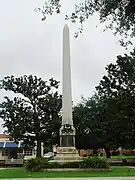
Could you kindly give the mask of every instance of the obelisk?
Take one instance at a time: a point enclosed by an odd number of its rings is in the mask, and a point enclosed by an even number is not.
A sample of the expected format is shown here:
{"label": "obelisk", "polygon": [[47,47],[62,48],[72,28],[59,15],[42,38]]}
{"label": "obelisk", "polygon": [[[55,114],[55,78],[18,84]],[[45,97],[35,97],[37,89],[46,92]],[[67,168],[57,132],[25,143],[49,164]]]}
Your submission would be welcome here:
{"label": "obelisk", "polygon": [[72,113],[72,101],[71,84],[71,70],[70,53],[70,42],[69,29],[67,25],[65,25],[63,31],[63,68],[62,91],[62,125],[69,124],[73,126]]}
{"label": "obelisk", "polygon": [[63,70],[62,77],[62,125],[60,129],[60,145],[57,149],[57,154],[54,159],[53,161],[59,162],[76,161],[80,160],[80,157],[77,150],[76,151],[75,142],[75,133],[76,135],[75,129],[73,125],[72,110],[72,96],[71,77],[70,50],[70,42],[69,29],[67,25],[65,25],[63,31],[63,62],[62,60],[63,64],[62,69]]}
{"label": "obelisk", "polygon": [[62,126],[60,130],[60,146],[63,147],[74,147],[75,145],[75,129],[73,126],[72,109],[72,98],[71,81],[71,71],[70,46],[70,40],[69,29],[67,25],[65,25],[63,31],[63,68],[62,85]]}

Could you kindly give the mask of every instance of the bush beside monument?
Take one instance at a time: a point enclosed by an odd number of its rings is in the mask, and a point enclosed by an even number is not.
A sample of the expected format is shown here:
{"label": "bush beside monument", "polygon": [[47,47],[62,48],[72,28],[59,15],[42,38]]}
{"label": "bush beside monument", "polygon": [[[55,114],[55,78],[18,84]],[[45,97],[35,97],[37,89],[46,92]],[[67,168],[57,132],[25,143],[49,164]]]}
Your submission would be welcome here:
{"label": "bush beside monument", "polygon": [[26,170],[31,172],[38,171],[71,171],[104,171],[110,171],[111,169],[109,165],[106,160],[105,160],[98,158],[91,158],[89,157],[82,160],[83,161],[65,162],[61,163],[57,162],[50,162],[44,158],[42,157],[40,158],[30,159],[26,162],[25,166]]}

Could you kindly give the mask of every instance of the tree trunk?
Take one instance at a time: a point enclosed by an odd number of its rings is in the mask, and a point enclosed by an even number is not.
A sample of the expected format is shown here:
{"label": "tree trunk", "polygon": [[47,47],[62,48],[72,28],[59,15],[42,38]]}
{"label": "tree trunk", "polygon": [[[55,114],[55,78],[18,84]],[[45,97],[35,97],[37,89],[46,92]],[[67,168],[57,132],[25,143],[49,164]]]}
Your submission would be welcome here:
{"label": "tree trunk", "polygon": [[41,157],[41,140],[37,140],[37,148],[36,157]]}
{"label": "tree trunk", "polygon": [[110,149],[109,148],[105,148],[106,156],[107,159],[110,159],[111,157]]}

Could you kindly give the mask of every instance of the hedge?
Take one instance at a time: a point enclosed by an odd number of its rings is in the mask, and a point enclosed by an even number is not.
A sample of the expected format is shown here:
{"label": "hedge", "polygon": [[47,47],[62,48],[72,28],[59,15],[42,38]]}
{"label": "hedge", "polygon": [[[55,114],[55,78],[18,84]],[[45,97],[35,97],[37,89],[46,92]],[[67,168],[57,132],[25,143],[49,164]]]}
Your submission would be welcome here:
{"label": "hedge", "polygon": [[50,162],[46,160],[46,159],[42,157],[42,158],[29,159],[25,164],[25,167],[27,171],[43,171],[45,169],[51,169],[62,168],[60,169],[65,168],[81,168],[86,169],[90,168],[95,169],[108,169],[109,167],[109,165],[106,160],[98,158],[89,158],[91,157],[85,158],[85,159],[81,161],[71,162],[62,163],[54,162]]}

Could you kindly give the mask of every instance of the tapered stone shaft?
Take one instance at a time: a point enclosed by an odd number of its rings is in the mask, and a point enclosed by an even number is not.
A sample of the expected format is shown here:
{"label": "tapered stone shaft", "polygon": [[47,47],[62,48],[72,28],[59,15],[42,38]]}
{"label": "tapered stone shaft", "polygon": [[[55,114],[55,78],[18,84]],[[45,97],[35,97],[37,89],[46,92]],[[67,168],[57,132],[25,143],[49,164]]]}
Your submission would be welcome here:
{"label": "tapered stone shaft", "polygon": [[71,81],[71,75],[70,56],[70,42],[69,29],[67,25],[65,25],[63,31],[63,73],[62,78],[63,76],[62,85],[62,125],[59,132],[60,132],[60,145],[57,149],[57,154],[54,158],[54,161],[52,162],[67,162],[80,161],[80,157],[78,151],[76,150],[75,143],[75,139],[76,131],[73,125],[72,112],[72,100]]}
{"label": "tapered stone shaft", "polygon": [[62,84],[63,82],[62,93],[62,125],[67,124],[69,124],[73,126],[72,111],[72,99],[71,82],[71,73],[70,56],[70,42],[69,29],[67,25],[65,25],[63,31],[63,77]]}

